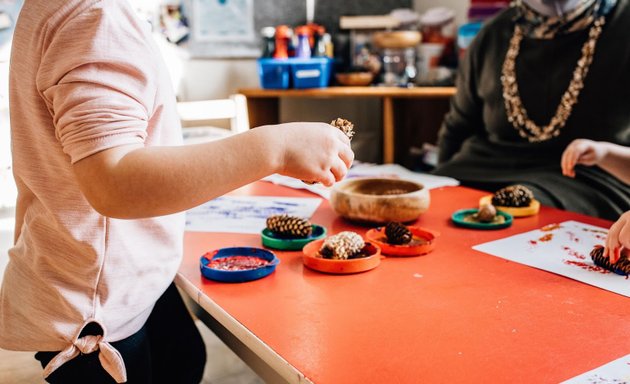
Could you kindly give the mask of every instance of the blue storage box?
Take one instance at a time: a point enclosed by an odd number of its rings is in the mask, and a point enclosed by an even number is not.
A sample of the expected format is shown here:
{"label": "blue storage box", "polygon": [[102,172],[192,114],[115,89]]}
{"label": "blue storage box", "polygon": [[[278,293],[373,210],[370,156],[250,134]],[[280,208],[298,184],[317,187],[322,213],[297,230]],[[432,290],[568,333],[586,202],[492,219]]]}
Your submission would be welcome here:
{"label": "blue storage box", "polygon": [[260,79],[261,87],[267,89],[308,88],[318,88],[328,86],[332,75],[333,60],[325,57],[307,58],[309,59],[295,58],[282,59],[264,58],[258,59],[258,68]]}
{"label": "blue storage box", "polygon": [[316,57],[318,58],[302,59],[291,59],[292,86],[299,89],[304,88],[316,88],[327,87],[331,77],[332,63],[332,59],[324,57]]}
{"label": "blue storage box", "polygon": [[267,89],[286,89],[290,87],[291,74],[290,63],[288,59],[283,59],[262,58],[258,60],[258,70],[260,79],[261,87]]}

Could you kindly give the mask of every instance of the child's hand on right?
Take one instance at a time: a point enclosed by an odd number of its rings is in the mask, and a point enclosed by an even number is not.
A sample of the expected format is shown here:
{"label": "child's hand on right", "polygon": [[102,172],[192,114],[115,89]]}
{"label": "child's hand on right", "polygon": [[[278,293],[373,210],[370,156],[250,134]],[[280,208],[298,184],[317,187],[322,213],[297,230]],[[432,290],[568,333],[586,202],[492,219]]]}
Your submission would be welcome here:
{"label": "child's hand on right", "polygon": [[605,246],[604,255],[609,257],[611,263],[615,263],[619,260],[622,249],[630,250],[630,210],[621,215],[619,219],[610,227]]}
{"label": "child's hand on right", "polygon": [[589,166],[597,165],[607,155],[607,149],[605,143],[584,139],[576,139],[570,143],[562,154],[561,165],[563,175],[570,177],[575,177],[575,171],[574,169],[577,164],[581,164]]}
{"label": "child's hand on right", "polygon": [[269,149],[281,151],[280,166],[278,173],[311,182],[319,182],[326,186],[330,186],[344,178],[354,159],[354,154],[350,146],[350,140],[344,133],[337,128],[325,123],[288,123],[269,127],[263,127],[255,129],[269,129],[274,147]]}

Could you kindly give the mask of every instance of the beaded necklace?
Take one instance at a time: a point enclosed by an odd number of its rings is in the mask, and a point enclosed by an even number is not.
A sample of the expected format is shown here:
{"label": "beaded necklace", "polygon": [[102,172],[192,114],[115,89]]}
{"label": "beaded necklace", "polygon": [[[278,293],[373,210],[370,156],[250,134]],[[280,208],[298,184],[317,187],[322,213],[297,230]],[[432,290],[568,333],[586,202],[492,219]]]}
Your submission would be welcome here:
{"label": "beaded necklace", "polygon": [[515,70],[515,64],[520,48],[520,44],[523,38],[523,32],[520,26],[516,24],[509,46],[502,69],[501,81],[503,88],[503,94],[508,121],[512,124],[522,138],[526,138],[530,142],[542,142],[558,136],[565,125],[584,85],[584,80],[592,63],[597,41],[602,32],[602,28],[605,23],[605,17],[601,16],[594,21],[589,31],[589,37],[582,47],[582,56],[578,61],[568,88],[563,95],[554,115],[549,123],[544,126],[539,126],[530,119],[520,97]]}

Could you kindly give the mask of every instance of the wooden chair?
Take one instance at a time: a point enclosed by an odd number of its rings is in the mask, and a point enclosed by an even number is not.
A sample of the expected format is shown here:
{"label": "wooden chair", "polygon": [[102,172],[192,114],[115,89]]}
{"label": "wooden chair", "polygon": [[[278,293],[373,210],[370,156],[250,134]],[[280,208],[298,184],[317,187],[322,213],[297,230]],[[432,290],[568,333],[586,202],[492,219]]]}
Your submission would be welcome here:
{"label": "wooden chair", "polygon": [[[245,132],[250,128],[248,114],[246,97],[240,94],[234,94],[227,99],[207,100],[183,102],[178,102],[177,107],[178,113],[182,124],[185,143],[194,143],[220,139],[235,134]],[[227,128],[211,125],[218,120],[230,120]]]}

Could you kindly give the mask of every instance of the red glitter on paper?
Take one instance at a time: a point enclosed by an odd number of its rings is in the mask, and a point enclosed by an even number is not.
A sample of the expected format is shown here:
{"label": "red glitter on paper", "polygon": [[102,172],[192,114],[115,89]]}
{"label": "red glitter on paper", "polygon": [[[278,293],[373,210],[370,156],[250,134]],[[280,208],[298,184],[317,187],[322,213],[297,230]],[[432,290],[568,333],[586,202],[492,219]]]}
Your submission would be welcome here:
{"label": "red glitter on paper", "polygon": [[549,224],[542,227],[541,230],[546,232],[554,230],[561,228],[560,224],[554,223],[553,224]]}
{"label": "red glitter on paper", "polygon": [[575,233],[571,231],[567,231],[568,236],[569,234],[570,241],[578,243],[580,240],[575,234]]}
{"label": "red glitter on paper", "polygon": [[608,231],[604,230],[594,229],[583,228],[582,230],[588,232],[598,233],[602,234],[607,235]]}
{"label": "red glitter on paper", "polygon": [[549,233],[539,238],[538,240],[542,242],[547,242],[552,240],[553,236],[553,234]]}
{"label": "red glitter on paper", "polygon": [[568,265],[572,265],[577,266],[585,270],[590,271],[598,272],[604,274],[608,274],[612,272],[605,269],[595,265],[585,263],[585,262],[569,260],[563,260],[564,263]]}
{"label": "red glitter on paper", "polygon": [[529,240],[529,244],[533,245],[537,245],[537,241],[535,240]]}
{"label": "red glitter on paper", "polygon": [[586,258],[586,256],[582,254],[575,250],[574,250],[567,246],[563,246],[562,249],[567,252],[568,255],[574,257],[578,259],[585,260]]}

